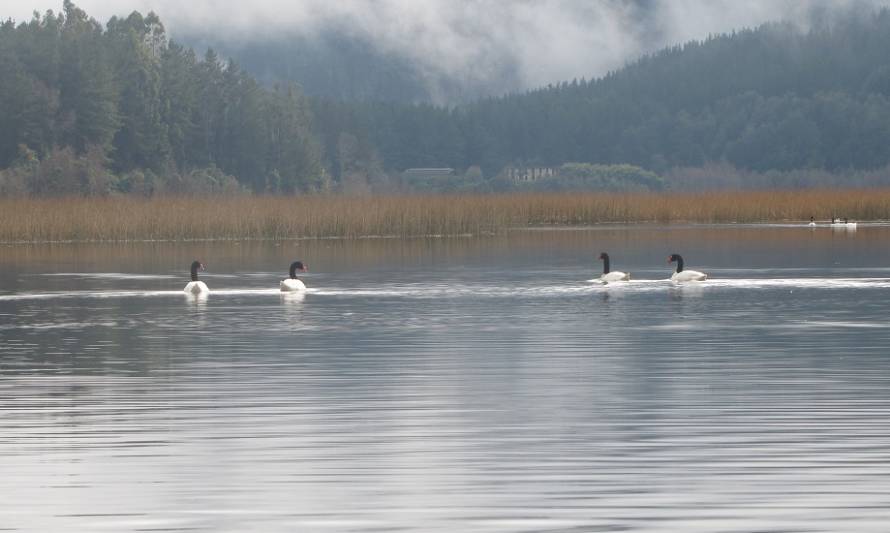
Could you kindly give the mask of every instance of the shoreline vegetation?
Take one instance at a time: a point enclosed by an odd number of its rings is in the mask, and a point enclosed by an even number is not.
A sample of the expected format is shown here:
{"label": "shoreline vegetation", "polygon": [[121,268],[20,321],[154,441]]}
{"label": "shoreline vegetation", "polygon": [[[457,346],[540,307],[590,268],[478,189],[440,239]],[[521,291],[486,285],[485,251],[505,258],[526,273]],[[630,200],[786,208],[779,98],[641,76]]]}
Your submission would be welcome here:
{"label": "shoreline vegetation", "polygon": [[751,223],[808,222],[811,215],[823,223],[835,216],[857,221],[890,220],[890,189],[866,189],[858,190],[829,190],[681,193],[525,193],[503,194],[370,196],[314,195],[283,197],[264,196],[166,197],[138,200],[132,197],[31,199],[0,199],[0,243],[228,240],[280,240],[336,238],[450,236],[498,234],[518,227],[573,227],[612,223]]}

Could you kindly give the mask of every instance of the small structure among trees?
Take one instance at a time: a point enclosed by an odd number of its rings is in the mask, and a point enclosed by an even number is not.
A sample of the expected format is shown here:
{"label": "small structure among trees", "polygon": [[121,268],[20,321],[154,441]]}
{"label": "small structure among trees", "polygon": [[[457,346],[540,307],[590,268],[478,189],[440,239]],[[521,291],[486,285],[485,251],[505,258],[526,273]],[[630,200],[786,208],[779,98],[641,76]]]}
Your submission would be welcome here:
{"label": "small structure among trees", "polygon": [[524,167],[508,166],[501,171],[503,176],[510,180],[518,182],[534,182],[544,178],[551,178],[559,175],[559,167]]}

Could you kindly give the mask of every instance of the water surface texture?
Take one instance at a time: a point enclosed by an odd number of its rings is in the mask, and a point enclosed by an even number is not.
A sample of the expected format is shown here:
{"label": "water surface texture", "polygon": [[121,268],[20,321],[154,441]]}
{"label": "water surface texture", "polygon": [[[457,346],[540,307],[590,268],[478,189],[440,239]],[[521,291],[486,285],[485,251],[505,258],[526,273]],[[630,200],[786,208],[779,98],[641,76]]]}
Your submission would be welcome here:
{"label": "water surface texture", "polygon": [[[236,243],[68,244],[0,247],[0,531],[201,531],[734,532],[886,532],[890,517],[890,227],[860,226],[856,232],[794,227],[636,227],[527,231],[487,238]],[[713,279],[702,284],[672,285],[666,258],[673,251],[684,255],[687,267],[708,272]],[[310,264],[305,297],[280,295],[277,284],[297,258]],[[201,300],[181,294],[192,259],[205,261],[211,294]],[[611,253],[613,269],[631,271],[633,282],[606,286],[587,282],[600,274],[600,251]]]}

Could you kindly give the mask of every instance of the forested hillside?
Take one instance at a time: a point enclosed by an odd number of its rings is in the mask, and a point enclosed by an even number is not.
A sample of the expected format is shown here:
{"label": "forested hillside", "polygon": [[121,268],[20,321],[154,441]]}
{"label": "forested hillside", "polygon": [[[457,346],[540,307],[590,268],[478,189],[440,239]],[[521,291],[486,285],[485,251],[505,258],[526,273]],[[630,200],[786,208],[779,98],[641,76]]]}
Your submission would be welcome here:
{"label": "forested hillside", "polygon": [[[0,25],[0,195],[134,194],[227,192],[288,193],[323,191],[365,192],[529,190],[660,190],[665,188],[762,187],[889,184],[890,173],[890,11],[831,19],[804,32],[788,24],[776,23],[663,50],[598,79],[564,82],[525,93],[483,99],[452,107],[367,100],[382,91],[398,100],[422,93],[421,82],[409,64],[356,48],[327,63],[329,83],[343,83],[344,89],[333,97],[305,97],[299,84],[262,83],[213,51],[199,54],[169,40],[158,16],[135,13],[100,24],[67,0],[60,14],[50,12],[26,22]],[[308,63],[307,77],[342,44],[342,34],[326,45],[315,44],[285,61],[286,52],[252,60],[273,69]],[[402,171],[420,166],[446,170],[446,177],[410,181]],[[517,180],[531,168],[546,180]]]}
{"label": "forested hillside", "polygon": [[67,0],[61,13],[42,16],[16,26],[10,20],[0,26],[0,168],[8,168],[0,177],[0,192],[54,195],[69,194],[104,194],[115,191],[143,193],[251,190],[259,192],[285,192],[314,190],[324,187],[318,143],[312,138],[309,105],[296,86],[263,87],[232,63],[223,64],[212,50],[199,60],[194,51],[168,41],[161,21],[154,14],[111,19],[105,27]]}
{"label": "forested hillside", "polygon": [[631,163],[662,173],[676,167],[696,167],[712,164],[758,173],[816,169],[837,173],[880,168],[890,164],[890,30],[890,12],[884,11],[865,17],[849,17],[802,32],[787,24],[774,24],[678,46],[644,58],[599,80],[573,80],[526,93],[487,99],[454,108],[345,103],[318,99],[313,107],[332,170],[344,165],[337,160],[337,146],[345,133],[351,144],[375,150],[387,168],[400,169],[425,166],[481,167],[485,176],[492,176],[511,163],[554,167],[570,161],[606,164]]}

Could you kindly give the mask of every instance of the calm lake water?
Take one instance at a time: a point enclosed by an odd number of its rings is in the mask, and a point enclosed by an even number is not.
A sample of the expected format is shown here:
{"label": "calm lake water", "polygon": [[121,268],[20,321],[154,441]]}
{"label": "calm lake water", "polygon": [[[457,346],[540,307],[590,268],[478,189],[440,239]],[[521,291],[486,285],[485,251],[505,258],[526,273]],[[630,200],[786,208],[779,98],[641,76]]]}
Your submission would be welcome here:
{"label": "calm lake water", "polygon": [[[288,242],[0,246],[0,531],[252,531],[645,532],[887,532],[890,516],[890,226],[861,227],[855,232],[789,227],[639,227],[525,231],[489,238]],[[276,286],[296,258],[310,264],[305,298],[281,296]],[[673,285],[666,259],[671,251],[684,254],[687,268],[707,271],[713,279],[701,284]],[[193,258],[206,262],[210,296],[199,300],[180,293]],[[611,253],[613,269],[632,272],[630,284],[603,286],[586,282],[600,274],[599,251]]]}

